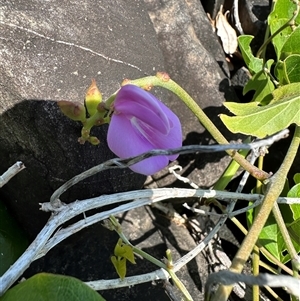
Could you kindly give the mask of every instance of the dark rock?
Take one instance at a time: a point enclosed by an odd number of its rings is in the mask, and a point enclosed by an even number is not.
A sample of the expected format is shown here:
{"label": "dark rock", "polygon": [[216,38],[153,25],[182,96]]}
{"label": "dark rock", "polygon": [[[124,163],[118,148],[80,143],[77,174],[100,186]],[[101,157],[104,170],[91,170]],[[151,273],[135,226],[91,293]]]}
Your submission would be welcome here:
{"label": "dark rock", "polygon": [[[39,232],[49,215],[38,211],[38,203],[47,201],[55,189],[75,175],[114,156],[108,149],[106,143],[106,126],[94,129],[93,134],[101,139],[101,144],[96,147],[78,144],[77,139],[80,134],[80,124],[69,120],[60,113],[55,102],[62,99],[82,100],[92,77],[96,78],[105,98],[117,89],[122,78],[136,78],[162,70],[167,71],[173,79],[186,89],[228,139],[236,139],[237,135],[231,135],[224,127],[217,116],[224,111],[222,104],[224,100],[236,100],[236,95],[232,89],[224,53],[199,1],[119,1],[114,5],[105,1],[76,2],[76,7],[70,3],[56,0],[51,2],[51,7],[43,1],[31,0],[25,4],[21,1],[4,4],[1,11],[2,48],[0,82],[2,87],[0,93],[0,174],[18,160],[22,160],[27,168],[15,177],[1,192],[10,200],[9,205],[32,237]],[[110,260],[118,236],[97,224],[76,234],[57,246],[44,257],[33,263],[23,276],[28,277],[40,271],[71,275],[85,281],[118,278]],[[163,258],[167,248],[171,248],[175,261],[193,248],[195,244],[186,228],[178,226],[146,207],[137,209],[124,214],[121,218],[123,228],[131,242],[159,259]],[[126,170],[110,170],[92,177],[73,187],[62,196],[62,201],[69,202],[106,193],[135,189],[142,186],[145,178]],[[223,153],[180,156],[177,162],[184,167],[183,174],[202,187],[209,187],[219,178],[229,160]],[[169,94],[163,100],[178,114],[183,124],[185,144],[209,144],[214,142],[210,135],[199,123],[193,115],[177,97]],[[101,292],[107,300],[169,300],[162,283],[147,284]],[[195,300],[203,300],[203,290],[209,266],[201,254],[178,274]],[[157,268],[145,260],[137,259],[138,265],[128,265],[128,275],[137,275]],[[154,177],[157,186],[181,185],[163,171]],[[229,241],[233,238],[223,231],[222,235]],[[154,26],[150,23],[146,10],[148,11]],[[153,26],[156,31],[159,43],[158,47]]]}
{"label": "dark rock", "polygon": [[[98,224],[81,231],[72,236],[65,241],[54,248],[45,256],[33,263],[24,275],[27,278],[38,272],[43,272],[58,273],[73,276],[85,281],[90,281],[100,279],[113,279],[118,278],[110,259],[113,254],[114,247],[118,240],[118,236],[101,225]],[[188,230],[182,225],[180,226],[169,220],[158,212],[148,207],[142,207],[126,213],[119,217],[124,233],[133,245],[140,248],[161,261],[165,256],[167,248],[171,249],[174,262],[196,246],[195,242],[189,234]],[[101,291],[101,295],[108,301],[119,300],[141,300],[142,296],[146,300],[156,300],[165,301],[170,300],[165,292],[164,283],[160,281],[159,282],[135,285],[129,288],[123,288]],[[198,301],[203,300],[203,292],[208,270],[206,261],[203,255],[199,255],[179,271],[176,274],[184,284],[194,299]],[[127,264],[127,276],[132,276],[146,273],[159,269],[155,265],[148,261],[136,257],[136,265]],[[173,293],[179,297],[181,295],[177,288],[172,285],[171,289]],[[76,257],[76,261],[69,260]]]}
{"label": "dark rock", "polygon": [[208,13],[212,19],[215,19],[217,15],[220,10],[221,5],[223,5],[224,7],[225,0],[216,0],[208,1],[202,0],[201,2],[206,13]]}
{"label": "dark rock", "polygon": [[[154,30],[147,14],[142,7],[143,2],[126,3],[121,1],[114,5],[103,1],[80,2],[75,5],[70,2],[53,1],[49,4],[38,0],[24,2],[20,1],[6,2],[1,7],[1,38],[0,81],[1,85],[0,98],[0,174],[18,160],[22,160],[26,168],[0,191],[6,197],[8,205],[32,239],[46,222],[48,215],[39,211],[39,203],[48,201],[54,190],[75,175],[91,167],[114,157],[106,145],[106,126],[93,130],[102,143],[96,147],[87,144],[81,145],[76,141],[80,134],[80,124],[69,120],[58,111],[55,101],[64,99],[82,101],[92,78],[96,79],[105,99],[118,88],[123,78],[138,78],[162,69],[162,58],[157,44]],[[68,202],[97,195],[140,188],[143,184],[145,177],[126,170],[112,170],[100,174],[86,180],[75,186],[62,197],[63,201]]]}
{"label": "dark rock", "polygon": [[[152,21],[157,34],[160,47],[164,57],[166,70],[174,81],[180,84],[194,99],[211,119],[218,128],[225,134],[228,139],[237,139],[236,135],[229,134],[217,115],[225,111],[222,105],[225,100],[237,100],[236,96],[230,84],[228,67],[223,50],[201,5],[200,1],[169,1],[145,0]],[[183,168],[183,174],[201,187],[209,187],[218,179],[229,160],[222,152],[218,154],[205,154],[185,156],[180,156],[178,162]],[[196,118],[185,105],[175,95],[170,95],[166,101],[178,115],[182,121],[185,140],[183,144],[210,144],[214,142],[210,134],[201,126]],[[174,176],[168,176],[168,171],[164,170],[153,177],[159,187],[167,185],[182,185],[182,183],[174,183]]]}

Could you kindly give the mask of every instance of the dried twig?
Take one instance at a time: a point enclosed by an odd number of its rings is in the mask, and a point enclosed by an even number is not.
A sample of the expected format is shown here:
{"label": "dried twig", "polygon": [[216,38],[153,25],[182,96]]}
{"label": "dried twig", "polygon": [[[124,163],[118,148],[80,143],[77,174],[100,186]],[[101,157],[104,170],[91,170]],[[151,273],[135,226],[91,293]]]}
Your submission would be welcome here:
{"label": "dried twig", "polygon": [[209,300],[209,297],[211,293],[211,288],[213,284],[233,285],[234,283],[243,282],[249,285],[254,285],[274,287],[283,287],[287,288],[288,292],[295,296],[299,298],[300,296],[300,279],[293,277],[285,275],[281,275],[261,274],[257,276],[240,274],[229,271],[224,270],[219,272],[215,273],[209,275],[205,287],[205,292],[206,296],[205,300]]}
{"label": "dried twig", "polygon": [[235,26],[241,36],[242,35],[244,34],[240,21],[239,16],[239,10],[238,6],[239,0],[234,0],[234,4],[233,7],[234,13],[233,13],[235,21]]}
{"label": "dried twig", "polygon": [[[62,193],[75,184],[88,177],[101,171],[111,168],[126,168],[142,160],[152,156],[178,154],[184,154],[198,152],[202,152],[223,151],[227,149],[253,149],[271,144],[287,135],[288,131],[283,131],[267,139],[250,144],[232,144],[220,146],[186,146],[181,148],[170,150],[154,150],[136,157],[124,159],[113,159],[105,162],[73,178],[58,189],[52,196],[50,202],[41,204],[41,210],[54,212],[49,220],[35,240],[23,254],[8,270],[0,279],[0,295],[4,293],[21,275],[31,263],[35,259],[43,255],[55,245],[67,237],[89,225],[93,224],[102,220],[113,214],[117,214],[135,208],[170,198],[181,198],[196,197],[215,198],[223,200],[232,199],[242,199],[260,202],[263,196],[259,195],[238,194],[229,192],[209,190],[179,189],[152,189],[107,195],[82,201],[75,202],[67,205],[60,202],[59,198]],[[223,225],[227,216],[221,218],[215,227],[202,242],[191,251],[177,261],[174,265],[174,273],[178,270],[203,250],[207,244]],[[99,208],[105,205],[124,202],[130,200],[136,200],[108,211],[93,215],[68,227],[53,234],[59,226],[76,216],[92,209]],[[228,213],[232,212],[232,202],[228,207]],[[284,204],[291,200],[285,198],[281,198]]]}
{"label": "dried twig", "polygon": [[25,166],[20,160],[13,165],[5,172],[0,176],[0,188],[4,186],[8,181],[18,173],[25,168]]}
{"label": "dried twig", "polygon": [[[133,191],[100,196],[95,198],[74,202],[68,205],[64,205],[58,209],[53,208],[50,203],[45,203],[41,204],[43,210],[54,210],[55,214],[52,215],[47,223],[35,240],[18,260],[9,269],[0,279],[0,295],[8,289],[12,283],[14,283],[32,262],[36,259],[44,255],[57,244],[71,235],[90,225],[94,224],[106,218],[112,214],[118,214],[148,204],[170,198],[192,198],[196,197],[215,198],[222,200],[226,200],[234,198],[247,201],[260,201],[263,196],[256,194],[252,195],[239,193],[221,191],[194,189],[164,188],[159,189],[152,189]],[[102,212],[88,217],[64,229],[61,229],[53,235],[57,228],[74,217],[84,212],[111,204],[126,202],[130,200],[134,200],[111,210]],[[222,226],[223,224],[219,222],[214,230],[197,246],[174,264],[174,271],[178,271],[183,266],[203,250],[209,241]],[[300,204],[300,199],[284,198],[280,198],[279,203],[295,203],[295,199]]]}
{"label": "dried twig", "polygon": [[186,154],[194,153],[219,152],[231,149],[239,150],[240,149],[255,149],[272,145],[274,142],[286,137],[290,131],[286,129],[280,132],[265,139],[260,140],[249,144],[238,144],[216,145],[194,145],[184,146],[179,148],[166,150],[152,150],[137,156],[123,159],[117,158],[112,159],[98,165],[74,177],[68,181],[55,191],[51,197],[50,201],[53,207],[60,207],[59,197],[68,189],[79,182],[93,175],[105,170],[109,169],[122,168],[122,169],[127,168],[132,165],[150,157],[155,156],[163,155]]}

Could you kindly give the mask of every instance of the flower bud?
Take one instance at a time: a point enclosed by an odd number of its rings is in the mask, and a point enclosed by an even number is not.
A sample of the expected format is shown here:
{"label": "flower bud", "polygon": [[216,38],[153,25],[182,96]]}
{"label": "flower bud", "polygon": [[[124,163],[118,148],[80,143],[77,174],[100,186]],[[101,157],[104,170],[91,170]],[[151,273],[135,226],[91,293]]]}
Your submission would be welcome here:
{"label": "flower bud", "polygon": [[89,142],[93,145],[98,145],[100,142],[98,138],[94,136],[90,136],[88,139]]}
{"label": "flower bud", "polygon": [[96,83],[95,79],[92,79],[92,83],[88,89],[86,93],[85,100],[85,105],[90,116],[94,115],[97,111],[97,107],[102,100],[102,96],[96,84]]}
{"label": "flower bud", "polygon": [[63,114],[65,115],[69,118],[73,120],[78,121],[85,122],[86,118],[86,110],[84,106],[84,105],[79,102],[65,101],[58,101],[58,105]]}

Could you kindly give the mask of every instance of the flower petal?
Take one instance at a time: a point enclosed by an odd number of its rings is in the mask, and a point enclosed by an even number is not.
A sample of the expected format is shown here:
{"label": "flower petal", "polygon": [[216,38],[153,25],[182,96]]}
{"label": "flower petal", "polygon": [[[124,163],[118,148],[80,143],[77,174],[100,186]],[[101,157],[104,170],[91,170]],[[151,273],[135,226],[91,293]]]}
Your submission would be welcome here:
{"label": "flower petal", "polygon": [[[132,126],[129,120],[118,115],[113,115],[109,126],[107,139],[109,148],[120,158],[125,158],[138,155],[153,149],[153,146],[145,139],[141,135],[137,135],[136,130]],[[158,156],[154,157],[151,157],[129,167],[134,171],[146,175],[151,175],[157,172],[163,168],[168,165],[169,159],[165,156]]]}
{"label": "flower petal", "polygon": [[[182,138],[181,125],[177,116],[166,106],[151,94],[134,85],[126,85],[119,90],[114,103],[114,112],[111,118],[107,138],[109,147],[115,154],[121,158],[125,158],[138,155],[153,149],[164,149],[180,147],[182,144]],[[146,159],[130,167],[133,171],[147,175],[151,175],[157,172],[167,166],[170,160],[175,160],[179,155],[171,156],[157,156]]]}
{"label": "flower petal", "polygon": [[169,130],[169,122],[167,116],[165,115],[164,108],[160,106],[160,101],[153,95],[136,86],[132,85],[127,85],[123,87],[118,93],[115,100],[114,105],[116,113],[122,113],[130,117],[134,116],[148,124],[163,133],[167,133]]}
{"label": "flower petal", "polygon": [[[131,118],[131,122],[134,128],[136,128],[137,134],[143,135],[147,141],[152,145],[153,149],[165,149],[181,147],[182,145],[182,138],[181,125],[179,120],[177,116],[168,108],[161,102],[161,106],[164,106],[164,110],[169,120],[170,130],[167,135],[153,129],[143,122],[135,118]],[[179,155],[171,155],[173,156],[168,156],[170,161],[175,160]]]}
{"label": "flower petal", "polygon": [[[157,136],[157,146],[162,149],[174,148],[178,148],[182,146],[182,130],[181,123],[179,119],[175,113],[171,110],[163,103],[159,100],[159,106],[162,107],[169,121],[170,127],[170,131],[169,131],[167,139],[163,137],[162,136],[162,140],[158,139],[161,137]],[[168,156],[170,161],[171,161],[175,160],[178,156],[179,155],[174,155],[172,156]]]}

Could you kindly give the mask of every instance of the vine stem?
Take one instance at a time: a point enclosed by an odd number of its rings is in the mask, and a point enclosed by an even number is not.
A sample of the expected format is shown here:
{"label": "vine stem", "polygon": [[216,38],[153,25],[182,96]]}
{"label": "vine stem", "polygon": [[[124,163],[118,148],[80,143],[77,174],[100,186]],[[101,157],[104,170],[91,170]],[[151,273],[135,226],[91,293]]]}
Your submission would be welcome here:
{"label": "vine stem", "polygon": [[[252,264],[253,274],[254,276],[258,276],[259,274],[259,269],[260,255],[259,248],[255,245],[253,249],[252,258]],[[260,289],[258,285],[254,285],[252,290],[253,300],[254,301],[259,301],[260,299]],[[263,168],[263,166],[264,156],[260,155],[258,158],[258,168],[262,170]],[[262,193],[262,186],[261,182],[257,181],[256,182],[256,192],[258,193]],[[260,204],[255,210],[254,208],[254,218],[255,218],[261,206]]]}
{"label": "vine stem", "polygon": [[[282,235],[287,248],[288,252],[291,257],[292,263],[293,261],[297,261],[299,262],[297,251],[295,249],[283,218],[281,212],[277,203],[275,203],[273,208],[272,211],[274,215],[276,221]],[[300,278],[297,271],[296,268],[293,267],[294,273],[294,277]]]}
{"label": "vine stem", "polygon": [[[181,281],[177,276],[173,270],[173,267],[172,262],[168,262],[171,264],[165,264],[159,260],[158,260],[149,254],[140,249],[133,246],[127,238],[122,231],[121,225],[119,223],[116,218],[112,215],[111,214],[110,219],[114,229],[118,234],[119,236],[123,241],[124,243],[132,247],[133,252],[141,256],[145,259],[151,262],[155,265],[167,271],[175,284],[183,294],[185,297],[186,301],[193,301],[193,300],[187,289],[185,287]],[[167,249],[167,257],[171,258],[171,251]]]}
{"label": "vine stem", "polygon": [[[219,144],[227,144],[229,143],[226,139],[213,123],[199,106],[189,94],[175,82],[165,73],[157,73],[157,76],[151,76],[140,79],[129,81],[131,80],[126,80],[123,84],[134,84],[148,90],[153,86],[159,86],[171,91],[181,99],[194,114],[200,122],[212,136]],[[235,151],[231,150],[226,150],[227,154],[233,158],[236,162],[246,170],[254,177],[259,180],[263,182],[267,180],[270,175],[254,166],[248,162],[245,158]]]}
{"label": "vine stem", "polygon": [[[282,164],[279,169],[276,173],[270,180],[267,186],[267,190],[260,209],[249,231],[236,255],[233,260],[231,265],[230,270],[234,272],[241,273],[241,272],[255,245],[257,241],[259,235],[266,222],[269,215],[277,199],[282,191],[284,187],[285,179],[290,168],[296,156],[300,141],[300,127],[296,126],[295,132],[291,143],[287,153]],[[228,286],[220,285],[217,291],[213,297],[211,301],[227,301],[230,294],[232,290],[232,286]]]}

